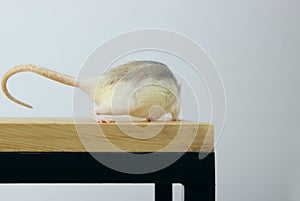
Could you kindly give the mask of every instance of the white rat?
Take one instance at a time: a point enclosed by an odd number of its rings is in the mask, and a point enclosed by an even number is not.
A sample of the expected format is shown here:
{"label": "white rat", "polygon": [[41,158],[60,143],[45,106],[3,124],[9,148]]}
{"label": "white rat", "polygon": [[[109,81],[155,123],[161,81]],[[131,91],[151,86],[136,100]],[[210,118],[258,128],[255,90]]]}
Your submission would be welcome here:
{"label": "white rat", "polygon": [[180,94],[180,86],[175,77],[166,65],[158,62],[150,61],[134,61],[109,69],[97,78],[92,78],[79,80],[74,77],[59,73],[46,68],[31,64],[25,64],[14,67],[4,74],[2,81],[2,90],[9,99],[25,107],[31,108],[33,107],[13,97],[9,92],[6,85],[9,78],[16,73],[29,71],[43,76],[61,83],[79,88],[88,95],[93,102],[97,105],[96,109],[92,113],[92,117],[95,121],[105,123],[114,122],[114,119],[101,119],[98,115],[128,115],[141,118],[146,118],[147,121],[155,121],[169,112],[172,116],[172,120],[177,120],[180,108],[179,98]]}

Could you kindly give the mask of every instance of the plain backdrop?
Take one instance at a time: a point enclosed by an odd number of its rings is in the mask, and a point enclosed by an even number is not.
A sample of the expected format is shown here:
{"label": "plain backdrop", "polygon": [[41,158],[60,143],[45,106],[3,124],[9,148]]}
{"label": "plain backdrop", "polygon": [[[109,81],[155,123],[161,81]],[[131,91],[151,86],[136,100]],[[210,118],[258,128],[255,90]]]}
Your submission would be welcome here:
{"label": "plain backdrop", "polygon": [[[299,57],[300,45],[300,2],[296,0],[247,0],[208,1],[198,0],[183,1],[135,0],[101,0],[0,0],[0,75],[14,65],[25,63],[35,63],[73,76],[79,72],[81,64],[91,51],[108,39],[118,34],[136,29],[147,28],[162,28],[182,33],[200,44],[210,55],[216,64],[224,81],[227,98],[227,115],[223,135],[216,147],[217,159],[217,197],[219,201],[248,201],[285,200],[296,201],[300,199],[300,167],[299,134],[300,98],[299,91],[300,61]],[[31,110],[19,106],[0,95],[0,117],[20,116],[24,117],[43,116],[72,116],[72,101],[73,89],[36,76],[22,74],[14,77],[9,83],[9,88],[19,98],[34,105],[35,109]],[[114,200],[153,200],[152,186],[130,186],[125,188],[120,186],[73,187],[51,186],[27,186],[0,185],[0,199],[13,201],[22,200],[76,200],[111,200],[113,195]]]}

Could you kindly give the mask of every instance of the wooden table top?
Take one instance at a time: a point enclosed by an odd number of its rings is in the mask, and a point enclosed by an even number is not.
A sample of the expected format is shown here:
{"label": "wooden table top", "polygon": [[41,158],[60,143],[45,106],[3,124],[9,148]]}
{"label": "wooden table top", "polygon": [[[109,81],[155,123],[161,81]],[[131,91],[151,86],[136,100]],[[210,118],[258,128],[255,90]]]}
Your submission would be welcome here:
{"label": "wooden table top", "polygon": [[75,123],[73,118],[0,118],[0,152],[94,152],[187,152],[214,152],[214,128],[212,123],[202,123],[187,121],[168,121],[144,122],[140,120],[136,120],[132,122],[127,119],[119,119],[114,123],[95,123],[88,119],[84,118],[76,119]]}

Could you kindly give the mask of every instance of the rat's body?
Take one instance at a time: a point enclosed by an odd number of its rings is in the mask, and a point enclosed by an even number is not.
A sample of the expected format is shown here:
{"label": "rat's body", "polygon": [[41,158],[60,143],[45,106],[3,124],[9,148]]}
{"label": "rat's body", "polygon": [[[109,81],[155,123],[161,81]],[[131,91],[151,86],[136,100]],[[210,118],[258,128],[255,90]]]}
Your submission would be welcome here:
{"label": "rat's body", "polygon": [[53,80],[72,86],[77,87],[84,91],[97,106],[94,117],[98,122],[96,115],[130,115],[135,117],[146,118],[149,122],[157,119],[168,113],[172,114],[172,119],[177,120],[180,108],[178,99],[180,94],[180,88],[174,76],[167,66],[161,63],[152,61],[134,61],[110,69],[98,77],[94,78],[79,80],[73,77],[66,75],[44,68],[35,65],[29,64],[17,66],[8,71],[3,77],[2,84],[2,88],[7,97],[13,101],[26,107],[32,108],[31,106],[16,99],[8,92],[6,85],[8,79],[14,74],[20,72],[28,71],[36,73]]}

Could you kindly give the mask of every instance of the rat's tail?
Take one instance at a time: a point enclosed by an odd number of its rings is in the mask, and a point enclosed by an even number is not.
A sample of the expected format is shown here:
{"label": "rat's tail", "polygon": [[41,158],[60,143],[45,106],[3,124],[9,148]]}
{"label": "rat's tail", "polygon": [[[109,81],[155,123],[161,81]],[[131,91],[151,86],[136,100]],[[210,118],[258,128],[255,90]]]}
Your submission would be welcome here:
{"label": "rat's tail", "polygon": [[9,92],[7,88],[7,82],[10,77],[15,74],[21,72],[32,72],[40,75],[55,81],[71,86],[78,87],[78,83],[75,77],[74,77],[59,73],[55,71],[32,64],[25,64],[23,65],[19,65],[12,68],[4,74],[3,78],[2,79],[2,89],[5,95],[11,100],[16,103],[29,108],[32,108],[32,106],[21,101],[12,96]]}

